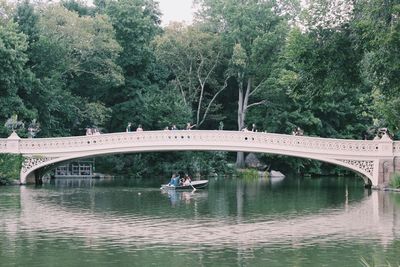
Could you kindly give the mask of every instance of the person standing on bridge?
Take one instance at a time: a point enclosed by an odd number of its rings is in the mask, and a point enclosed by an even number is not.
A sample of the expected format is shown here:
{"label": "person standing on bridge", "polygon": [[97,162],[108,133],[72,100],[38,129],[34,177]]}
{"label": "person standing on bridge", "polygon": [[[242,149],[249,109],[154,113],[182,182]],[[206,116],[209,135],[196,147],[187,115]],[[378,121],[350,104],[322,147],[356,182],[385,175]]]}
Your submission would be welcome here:
{"label": "person standing on bridge", "polygon": [[101,134],[99,130],[97,129],[99,128],[92,128],[92,135],[100,135]]}
{"label": "person standing on bridge", "polygon": [[191,124],[189,121],[186,126],[186,130],[191,130],[194,126],[195,128],[196,124],[192,125]]}
{"label": "person standing on bridge", "polygon": [[295,135],[302,136],[304,135],[304,131],[299,127],[297,127],[296,132],[297,134]]}
{"label": "person standing on bridge", "polygon": [[126,128],[126,132],[130,132],[131,130],[131,122],[129,122]]}
{"label": "person standing on bridge", "polygon": [[138,132],[144,131],[143,130],[142,125],[140,124],[139,124],[136,130]]}
{"label": "person standing on bridge", "polygon": [[219,130],[223,130],[224,126],[224,124],[221,120],[219,123],[219,127],[218,128]]}
{"label": "person standing on bridge", "polygon": [[91,128],[86,128],[86,134],[87,136],[92,135],[92,131]]}

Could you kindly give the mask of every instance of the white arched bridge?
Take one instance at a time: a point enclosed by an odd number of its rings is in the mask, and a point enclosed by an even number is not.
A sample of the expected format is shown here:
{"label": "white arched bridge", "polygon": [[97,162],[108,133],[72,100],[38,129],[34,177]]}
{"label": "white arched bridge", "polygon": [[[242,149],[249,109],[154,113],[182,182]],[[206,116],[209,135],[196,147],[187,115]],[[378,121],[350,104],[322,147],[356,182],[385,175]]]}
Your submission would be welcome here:
{"label": "white arched bridge", "polygon": [[180,130],[176,131],[153,131],[114,133],[89,136],[26,139],[20,138],[14,133],[8,139],[0,139],[0,153],[22,154],[25,158],[21,168],[20,180],[22,184],[35,182],[35,172],[45,167],[67,160],[110,154],[161,151],[237,151],[266,153],[313,159],[341,166],[350,169],[359,174],[364,178],[365,183],[373,186],[380,187],[387,184],[393,172],[400,169],[400,142],[393,141],[385,135],[379,140],[354,140],[336,139],[255,132],[206,130]]}

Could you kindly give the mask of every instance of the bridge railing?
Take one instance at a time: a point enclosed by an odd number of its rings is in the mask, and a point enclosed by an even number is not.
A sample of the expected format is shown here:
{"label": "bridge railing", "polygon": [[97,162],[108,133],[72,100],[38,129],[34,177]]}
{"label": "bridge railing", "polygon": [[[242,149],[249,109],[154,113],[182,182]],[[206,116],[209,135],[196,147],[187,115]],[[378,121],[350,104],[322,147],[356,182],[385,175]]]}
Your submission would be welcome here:
{"label": "bridge railing", "polygon": [[6,153],[7,151],[7,139],[0,139],[0,153]]}
{"label": "bridge railing", "polygon": [[394,141],[393,144],[393,152],[395,156],[400,156],[400,141]]}
{"label": "bridge railing", "polygon": [[[400,142],[393,142],[389,143],[380,141],[366,140],[353,140],[325,138],[268,133],[256,132],[225,131],[211,130],[192,130],[190,131],[182,130],[176,131],[154,131],[114,133],[88,136],[84,136],[53,138],[19,139],[16,153],[29,154],[41,154],[63,152],[78,152],[99,149],[121,148],[135,146],[158,146],[186,144],[188,145],[195,144],[199,145],[203,144],[214,145],[218,148],[237,146],[255,147],[264,147],[303,152],[320,153],[365,155],[386,154],[395,152],[400,154]],[[0,152],[7,151],[7,139],[0,139]],[[384,142],[385,146],[381,146]]]}

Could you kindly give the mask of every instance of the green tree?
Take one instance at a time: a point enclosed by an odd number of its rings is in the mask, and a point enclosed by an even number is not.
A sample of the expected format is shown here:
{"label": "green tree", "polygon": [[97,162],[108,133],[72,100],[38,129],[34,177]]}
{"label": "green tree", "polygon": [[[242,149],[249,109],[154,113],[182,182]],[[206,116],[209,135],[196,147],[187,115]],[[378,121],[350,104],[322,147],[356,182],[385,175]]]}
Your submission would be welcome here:
{"label": "green tree", "polygon": [[110,90],[123,83],[122,70],[116,63],[121,48],[114,38],[114,30],[106,15],[100,15],[92,17],[86,16],[80,17],[77,13],[69,11],[58,4],[51,4],[44,7],[39,22],[39,38],[33,45],[31,60],[33,64],[32,68],[38,80],[34,90],[27,96],[31,98],[29,102],[38,112],[42,127],[41,135],[49,136],[81,134],[83,129],[94,122],[84,115],[91,111],[85,108],[94,106],[106,108],[100,103],[106,100]]}
{"label": "green tree", "polygon": [[27,36],[28,45],[31,46],[35,42],[36,42],[39,36],[39,31],[38,26],[39,16],[35,10],[35,6],[28,1],[30,0],[24,0],[18,4],[14,15],[14,19],[18,24],[19,29]]}
{"label": "green tree", "polygon": [[219,71],[223,65],[223,52],[220,40],[217,34],[202,31],[196,27],[175,23],[168,26],[163,34],[156,38],[154,42],[157,56],[160,62],[164,64],[172,74],[171,84],[180,92],[180,96],[185,106],[193,113],[192,118],[198,128],[210,117],[216,121],[223,119],[219,114],[221,105],[217,103],[217,98],[220,94],[227,86],[229,76],[224,77]]}
{"label": "green tree", "polygon": [[191,109],[184,104],[177,89],[170,86],[166,86],[166,88],[162,90],[155,88],[151,90],[147,90],[142,99],[143,103],[142,112],[142,118],[140,122],[145,128],[150,129],[163,129],[167,126],[171,126],[173,124],[183,127],[186,122],[190,120]]}
{"label": "green tree", "polygon": [[[274,1],[256,1],[222,0],[215,1],[211,0],[202,0],[198,1],[202,8],[200,12],[202,19],[212,30],[220,33],[224,41],[224,46],[230,48],[231,61],[228,69],[230,74],[235,80],[235,86],[238,92],[237,121],[237,125],[239,130],[245,127],[247,113],[250,108],[267,103],[267,99],[263,98],[263,93],[269,89],[266,86],[266,82],[272,71],[278,59],[285,41],[286,32],[288,30],[286,18],[277,12],[281,7]],[[236,165],[240,167],[244,165],[244,155],[240,151],[237,155]]]}
{"label": "green tree", "polygon": [[155,59],[153,51],[150,44],[154,38],[160,31],[160,21],[159,17],[160,13],[156,4],[151,0],[124,0],[108,2],[105,7],[105,12],[109,16],[116,33],[116,39],[122,48],[120,55],[117,61],[122,70],[125,80],[125,84],[114,88],[109,94],[105,103],[113,108],[113,116],[111,120],[110,129],[115,130],[120,130],[124,129],[127,122],[137,122],[142,120],[143,95],[148,91],[154,88],[152,84],[158,82],[158,68],[155,64]]}
{"label": "green tree", "polygon": [[92,7],[89,7],[86,3],[79,0],[65,0],[67,1],[62,1],[62,5],[67,9],[70,11],[75,12],[79,14],[79,16],[90,16],[94,15],[95,11],[96,10]]}
{"label": "green tree", "polygon": [[362,48],[364,53],[361,64],[364,84],[372,89],[374,99],[376,115],[376,119],[384,119],[389,128],[399,135],[400,127],[399,120],[396,114],[399,112],[400,92],[400,55],[399,51],[400,43],[400,5],[399,1],[375,0],[370,1],[357,2],[355,9],[355,18],[352,24],[352,28],[355,34],[356,44]]}
{"label": "green tree", "polygon": [[[27,108],[20,95],[29,90],[29,79],[32,75],[30,71],[26,68],[26,63],[28,59],[26,52],[27,46],[26,36],[18,31],[18,25],[10,21],[4,23],[0,23],[0,121],[4,121],[13,114],[17,114],[22,119],[32,118],[34,115],[33,111]],[[0,125],[0,134],[4,136],[7,134],[6,129]]]}
{"label": "green tree", "polygon": [[21,155],[9,154],[0,154],[0,185],[8,184],[14,180],[18,180],[20,176],[20,172],[22,164],[24,160],[23,156]]}
{"label": "green tree", "polygon": [[323,31],[302,33],[298,31],[292,32],[288,43],[286,57],[288,63],[287,69],[295,73],[295,80],[288,92],[291,97],[297,104],[300,111],[311,113],[315,119],[298,123],[298,125],[304,128],[308,134],[328,137],[351,138],[361,138],[362,134],[371,123],[371,115],[368,107],[370,103],[369,90],[363,86],[358,67],[361,57],[360,51],[354,48],[351,39],[351,33],[347,28],[340,31]]}
{"label": "green tree", "polygon": [[[352,16],[343,16],[339,13],[335,16],[322,14],[312,9],[307,11],[309,16],[306,22],[307,28],[300,29],[293,27],[288,36],[279,64],[267,81],[272,94],[269,94],[269,109],[255,109],[250,116],[254,120],[261,117],[266,118],[264,122],[258,122],[267,130],[290,133],[294,127],[299,126],[309,135],[328,137],[361,139],[366,135],[368,127],[372,125],[371,95],[370,90],[363,82],[359,68],[363,55],[363,51],[354,41],[354,33],[350,26]],[[319,163],[296,159],[285,159],[285,165],[290,165],[290,169],[302,171],[306,169],[321,172],[321,167]],[[331,4],[325,1],[319,1],[323,7],[330,6],[322,11],[332,14],[336,14]],[[275,162],[280,162],[281,158],[274,158]],[[310,17],[317,14],[316,18]]]}
{"label": "green tree", "polygon": [[97,127],[101,127],[105,126],[111,116],[112,109],[105,107],[104,103],[98,102],[89,102],[91,103],[86,103],[86,104],[83,110],[81,111],[82,123],[83,126]]}
{"label": "green tree", "polygon": [[[98,15],[94,17],[79,17],[77,13],[69,11],[58,5],[51,5],[46,9],[41,20],[41,37],[39,47],[43,45],[47,53],[51,52],[45,48],[58,48],[43,60],[43,54],[38,54],[42,57],[36,61],[42,61],[41,67],[48,69],[48,64],[52,64],[55,72],[61,74],[63,79],[67,81],[67,85],[72,93],[85,97],[91,100],[104,100],[106,95],[108,95],[108,90],[123,83],[122,69],[115,63],[122,49],[115,40],[113,28],[106,15]],[[57,62],[51,63],[52,57],[53,56],[59,59]]]}
{"label": "green tree", "polygon": [[303,8],[300,12],[300,16],[301,24],[308,30],[314,31],[327,30],[340,30],[344,24],[348,23],[352,18],[354,14],[354,5],[355,1],[349,0],[339,0],[335,1],[323,0],[308,0],[303,4]]}

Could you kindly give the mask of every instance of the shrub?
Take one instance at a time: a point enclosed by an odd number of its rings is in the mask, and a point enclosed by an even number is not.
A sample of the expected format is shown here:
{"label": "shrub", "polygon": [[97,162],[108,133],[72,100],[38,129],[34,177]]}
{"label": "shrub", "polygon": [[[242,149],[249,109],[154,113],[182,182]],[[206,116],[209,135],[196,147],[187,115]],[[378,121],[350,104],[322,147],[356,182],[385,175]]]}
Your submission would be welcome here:
{"label": "shrub", "polygon": [[23,160],[23,156],[19,155],[9,154],[0,154],[0,183],[5,184],[6,184],[13,180],[18,180],[20,176],[20,172]]}
{"label": "shrub", "polygon": [[390,187],[395,188],[400,188],[400,173],[398,172],[396,172],[392,174],[389,184]]}
{"label": "shrub", "polygon": [[259,178],[259,174],[257,170],[255,169],[243,169],[238,172],[238,176],[241,178],[246,179],[257,179]]}

